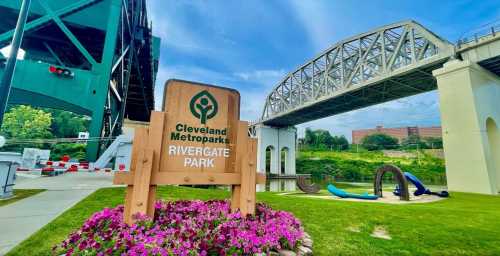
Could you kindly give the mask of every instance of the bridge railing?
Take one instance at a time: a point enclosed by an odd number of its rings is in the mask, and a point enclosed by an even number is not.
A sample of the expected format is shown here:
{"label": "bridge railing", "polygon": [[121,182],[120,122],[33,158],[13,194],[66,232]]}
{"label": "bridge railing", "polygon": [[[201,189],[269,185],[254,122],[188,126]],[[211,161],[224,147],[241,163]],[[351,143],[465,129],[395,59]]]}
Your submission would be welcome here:
{"label": "bridge railing", "polygon": [[478,42],[485,37],[494,36],[499,33],[500,33],[500,20],[498,20],[484,25],[478,28],[465,33],[465,34],[461,36],[459,40],[457,40],[457,47],[460,48],[464,45],[473,42],[477,43]]}

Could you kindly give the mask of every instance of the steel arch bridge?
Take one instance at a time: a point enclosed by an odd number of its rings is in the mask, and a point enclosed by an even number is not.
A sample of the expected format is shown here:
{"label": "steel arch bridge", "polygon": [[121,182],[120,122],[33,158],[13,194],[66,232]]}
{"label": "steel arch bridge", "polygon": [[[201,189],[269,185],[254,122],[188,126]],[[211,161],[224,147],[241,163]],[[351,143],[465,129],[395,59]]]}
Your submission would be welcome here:
{"label": "steel arch bridge", "polygon": [[436,81],[431,72],[440,67],[455,54],[454,45],[436,35],[415,21],[406,21],[385,26],[341,41],[287,75],[272,91],[267,97],[261,118],[260,123],[277,127],[290,126],[396,99],[436,89]]}
{"label": "steel arch bridge", "polygon": [[248,131],[250,135],[258,138],[258,150],[257,169],[262,172],[269,170],[273,175],[295,174],[296,137],[297,133],[293,125],[436,89],[439,89],[439,99],[447,182],[448,189],[455,191],[480,193],[497,195],[500,190],[500,122],[499,100],[500,90],[500,23],[495,22],[474,30],[472,34],[462,37],[455,46],[437,36],[414,21],[408,21],[389,25],[342,41],[287,75],[272,91],[267,97],[261,119],[251,124]]}
{"label": "steel arch bridge", "polygon": [[[26,53],[24,59],[17,62],[12,84],[12,89],[8,104],[24,104],[42,107],[61,109],[89,116],[92,120],[89,129],[90,137],[111,138],[120,134],[124,117],[138,121],[149,121],[150,111],[154,109],[154,86],[158,65],[160,39],[152,36],[152,25],[148,19],[145,0],[32,0],[21,47]],[[10,44],[19,11],[21,1],[0,0],[0,48]],[[95,160],[100,150],[104,149],[110,141],[101,142],[88,142],[87,155],[90,160]],[[51,66],[70,70],[74,76],[57,76],[49,71]],[[6,56],[0,55],[0,75],[2,75]]]}

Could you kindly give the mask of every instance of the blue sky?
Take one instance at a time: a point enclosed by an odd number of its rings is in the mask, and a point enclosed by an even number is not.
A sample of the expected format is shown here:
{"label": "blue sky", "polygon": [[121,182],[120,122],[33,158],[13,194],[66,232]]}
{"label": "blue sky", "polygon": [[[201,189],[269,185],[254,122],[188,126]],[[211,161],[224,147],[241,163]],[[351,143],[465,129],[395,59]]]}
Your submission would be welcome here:
{"label": "blue sky", "polygon": [[[208,83],[239,89],[242,97],[241,108],[242,118],[246,120],[257,120],[261,113],[266,95],[285,75],[335,43],[348,37],[388,24],[409,19],[415,20],[445,39],[454,43],[464,34],[490,22],[500,19],[500,0],[486,1],[366,1],[356,0],[334,1],[304,1],[266,0],[230,1],[148,0],[148,8],[153,24],[154,34],[162,38],[160,66],[155,91],[156,107],[160,107],[162,100],[164,82],[171,78],[175,78]],[[343,135],[350,139],[352,129],[370,128],[380,124],[388,127],[414,125],[424,126],[440,124],[438,97],[437,92],[427,93],[299,125],[299,136],[306,127],[328,129],[332,134]]]}

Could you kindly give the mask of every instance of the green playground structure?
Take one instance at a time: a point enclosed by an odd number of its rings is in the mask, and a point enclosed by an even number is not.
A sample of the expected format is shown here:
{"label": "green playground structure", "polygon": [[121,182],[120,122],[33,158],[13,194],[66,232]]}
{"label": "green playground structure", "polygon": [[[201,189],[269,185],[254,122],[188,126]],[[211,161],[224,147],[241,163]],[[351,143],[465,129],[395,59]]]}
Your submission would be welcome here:
{"label": "green playground structure", "polygon": [[370,200],[377,200],[378,198],[379,197],[375,195],[371,195],[365,192],[366,193],[361,194],[349,193],[343,190],[339,189],[332,184],[330,184],[327,186],[327,190],[332,194],[339,197],[344,198],[352,198]]}

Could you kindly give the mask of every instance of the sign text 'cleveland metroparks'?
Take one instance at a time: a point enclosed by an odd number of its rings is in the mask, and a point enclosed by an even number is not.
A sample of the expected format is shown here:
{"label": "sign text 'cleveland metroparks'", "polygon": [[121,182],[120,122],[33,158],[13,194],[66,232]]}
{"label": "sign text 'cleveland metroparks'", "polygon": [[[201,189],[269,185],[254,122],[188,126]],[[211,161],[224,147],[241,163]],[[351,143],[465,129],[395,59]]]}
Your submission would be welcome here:
{"label": "sign text 'cleveland metroparks'", "polygon": [[[229,149],[224,147],[195,146],[191,146],[169,145],[168,149],[168,153],[171,157],[177,155],[184,156],[184,167],[204,167],[213,168],[215,167],[214,160],[217,157],[229,157]],[[193,127],[186,124],[178,123],[175,128],[175,131],[170,134],[171,141],[182,141],[208,143],[230,144],[227,136],[227,128],[221,129],[217,129],[206,127]]]}

